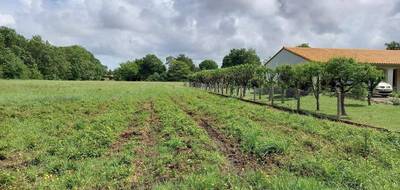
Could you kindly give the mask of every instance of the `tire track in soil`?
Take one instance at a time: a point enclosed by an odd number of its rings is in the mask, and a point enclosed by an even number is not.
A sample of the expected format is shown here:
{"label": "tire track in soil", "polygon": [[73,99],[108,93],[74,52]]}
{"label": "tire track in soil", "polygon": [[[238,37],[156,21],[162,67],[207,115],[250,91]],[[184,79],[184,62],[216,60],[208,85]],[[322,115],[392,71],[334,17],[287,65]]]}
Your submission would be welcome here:
{"label": "tire track in soil", "polygon": [[198,125],[200,127],[206,131],[208,135],[214,142],[217,146],[219,151],[223,153],[226,157],[232,166],[239,174],[243,172],[247,169],[258,169],[263,166],[258,161],[256,157],[252,155],[243,153],[240,149],[240,145],[237,141],[227,137],[219,131],[211,126],[215,125],[213,118],[206,117],[203,115],[194,112],[190,110],[176,99],[177,98],[170,97],[173,102],[183,111],[193,119]]}
{"label": "tire track in soil", "polygon": [[[150,115],[146,120],[146,124],[136,129],[140,130],[138,132],[140,141],[140,145],[134,149],[135,154],[140,157],[134,161],[135,171],[134,175],[132,179],[131,189],[151,189],[152,185],[159,181],[166,180],[156,176],[153,178],[149,176],[152,176],[153,169],[149,163],[146,163],[146,159],[151,158],[152,160],[156,159],[158,153],[154,149],[157,142],[156,138],[154,133],[159,130],[159,126],[161,126],[159,118],[156,112],[155,112],[153,100],[149,102],[146,102],[143,106],[143,110],[149,113]],[[142,177],[144,181],[140,181]]]}

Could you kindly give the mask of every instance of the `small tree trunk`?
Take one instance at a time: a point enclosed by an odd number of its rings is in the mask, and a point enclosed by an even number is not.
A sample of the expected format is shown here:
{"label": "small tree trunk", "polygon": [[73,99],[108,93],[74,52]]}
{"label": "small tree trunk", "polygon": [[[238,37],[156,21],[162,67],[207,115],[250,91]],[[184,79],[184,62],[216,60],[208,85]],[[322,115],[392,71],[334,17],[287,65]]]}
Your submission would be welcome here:
{"label": "small tree trunk", "polygon": [[282,90],[281,94],[282,92],[281,97],[281,103],[283,104],[285,101],[285,90],[286,89],[282,88]]}
{"label": "small tree trunk", "polygon": [[246,93],[247,87],[245,85],[243,88],[243,97],[246,97]]}
{"label": "small tree trunk", "polygon": [[372,93],[373,93],[370,89],[368,92],[368,99],[367,97],[368,101],[368,105],[370,106],[373,104],[371,103]]}
{"label": "small tree trunk", "polygon": [[256,87],[253,87],[253,101],[256,101]]}
{"label": "small tree trunk", "polygon": [[336,91],[337,95],[337,119],[340,119],[342,113],[341,112],[341,93],[339,89],[336,90],[337,92]]}
{"label": "small tree trunk", "polygon": [[272,85],[270,92],[270,97],[271,105],[274,105],[274,88]]}
{"label": "small tree trunk", "polygon": [[344,92],[340,94],[342,95],[339,97],[341,97],[340,101],[341,99],[341,111],[342,115],[346,116],[347,114],[345,108],[345,93]]}
{"label": "small tree trunk", "polygon": [[228,96],[229,85],[226,85],[226,93]]}
{"label": "small tree trunk", "polygon": [[239,95],[240,87],[238,85],[236,88],[236,96],[239,97]]}
{"label": "small tree trunk", "polygon": [[261,100],[261,99],[263,88],[259,88],[258,91],[259,96],[259,100]]}
{"label": "small tree trunk", "polygon": [[319,92],[317,92],[316,97],[316,110],[319,111],[320,111],[320,97]]}
{"label": "small tree trunk", "polygon": [[296,90],[297,102],[297,110],[299,113],[300,109],[300,97],[301,99],[300,93],[300,89],[298,89]]}

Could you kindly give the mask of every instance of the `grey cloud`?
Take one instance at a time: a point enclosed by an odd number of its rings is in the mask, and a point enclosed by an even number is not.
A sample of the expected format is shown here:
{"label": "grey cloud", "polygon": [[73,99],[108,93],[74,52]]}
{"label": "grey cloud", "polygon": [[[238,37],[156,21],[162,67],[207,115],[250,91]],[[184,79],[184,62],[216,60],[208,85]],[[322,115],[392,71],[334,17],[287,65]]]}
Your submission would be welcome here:
{"label": "grey cloud", "polygon": [[283,45],[296,45],[305,41],[316,47],[349,47],[382,48],[385,41],[400,40],[399,18],[400,0],[387,0],[383,1],[369,0],[340,1],[334,0],[300,0],[296,1],[282,0],[130,0],[67,0],[63,1],[45,0],[5,0],[0,2],[0,14],[7,14],[12,16],[15,21],[13,25],[19,32],[29,37],[35,34],[39,34],[49,41],[58,45],[80,44],[90,50],[106,64],[113,68],[123,60],[141,57],[148,53],[154,53],[163,59],[167,56],[185,53],[196,60],[207,58],[215,59],[219,63],[231,48],[255,48],[262,58],[269,57]]}

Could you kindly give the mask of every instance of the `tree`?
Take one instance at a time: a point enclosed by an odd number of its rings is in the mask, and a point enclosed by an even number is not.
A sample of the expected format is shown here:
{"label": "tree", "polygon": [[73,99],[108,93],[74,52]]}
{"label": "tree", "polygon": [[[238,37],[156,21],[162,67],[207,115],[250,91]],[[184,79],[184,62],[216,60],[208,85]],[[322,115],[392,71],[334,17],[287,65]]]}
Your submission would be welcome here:
{"label": "tree", "polygon": [[243,48],[241,49],[232,49],[229,54],[224,57],[223,59],[222,68],[235,66],[245,64],[261,65],[261,61],[259,57],[254,49],[247,49]]}
{"label": "tree", "polygon": [[[149,76],[150,76],[156,73],[159,75],[160,74],[166,71],[166,69],[162,62],[156,55],[152,54],[149,54],[137,61],[139,65],[139,76],[140,80],[147,80]],[[153,79],[155,79],[153,75],[152,80]]]}
{"label": "tree", "polygon": [[269,91],[269,99],[271,103],[271,105],[274,105],[274,92],[277,81],[277,75],[276,71],[270,68],[267,68],[266,73],[266,85],[270,88]]}
{"label": "tree", "polygon": [[307,87],[310,82],[305,74],[305,70],[306,70],[305,64],[297,64],[292,67],[293,73],[293,83],[296,89],[297,108],[297,111],[300,111],[301,96],[301,92]]}
{"label": "tree", "polygon": [[294,74],[291,66],[289,65],[280,65],[275,69],[277,76],[278,83],[281,88],[282,91],[281,100],[283,104],[286,95],[286,89],[293,86],[293,82]]}
{"label": "tree", "polygon": [[363,82],[367,85],[368,91],[368,105],[371,105],[371,100],[373,92],[373,91],[377,85],[381,82],[384,77],[383,71],[379,70],[374,66],[369,64],[363,64],[363,70],[362,68],[363,74]]}
{"label": "tree", "polygon": [[338,98],[338,111],[338,115],[347,115],[345,108],[345,98],[347,93],[351,91],[351,89],[363,82],[363,78],[362,67],[352,58],[339,57],[337,58],[333,58],[329,60],[326,66],[326,70],[328,79],[329,79],[330,83],[336,90]]}
{"label": "tree", "polygon": [[88,52],[87,50],[82,47],[78,46],[69,46],[71,47],[66,47],[62,48],[66,56],[67,61],[71,64],[70,76],[70,80],[98,80],[102,79],[107,70],[106,66],[102,65],[99,60],[94,57],[92,53]]}
{"label": "tree", "polygon": [[266,79],[267,75],[266,75],[268,68],[264,66],[261,66],[256,68],[254,76],[252,80],[253,92],[254,97],[253,98],[255,102],[256,96],[256,88],[258,88],[258,94],[260,100],[261,98],[261,91],[263,90],[259,89],[263,87],[266,85]]}
{"label": "tree", "polygon": [[140,79],[139,72],[139,66],[136,61],[130,61],[120,64],[119,68],[117,68],[114,72],[114,77],[116,80],[135,81],[139,80]]}
{"label": "tree", "polygon": [[1,75],[3,78],[10,79],[26,79],[30,76],[29,70],[27,66],[23,64],[22,60],[14,54],[8,49],[0,49],[0,59]]}
{"label": "tree", "polygon": [[297,46],[295,47],[306,48],[310,48],[309,44],[307,43],[303,43]]}
{"label": "tree", "polygon": [[314,97],[316,101],[316,110],[319,111],[320,111],[320,96],[322,88],[321,85],[325,71],[324,65],[322,63],[316,62],[310,62],[305,64],[304,65],[304,74],[310,84],[313,94]]}
{"label": "tree", "polygon": [[[100,63],[92,54],[85,49],[79,46],[63,47],[57,47],[52,45],[48,42],[43,40],[40,36],[33,36],[32,39],[26,39],[22,36],[16,33],[16,31],[12,29],[4,27],[0,27],[0,48],[2,52],[9,52],[19,59],[18,64],[14,64],[7,70],[11,71],[15,66],[19,67],[16,71],[26,72],[19,74],[25,78],[57,80],[61,79],[66,80],[100,80],[105,72],[105,66]],[[21,68],[28,68],[28,73],[23,69]],[[5,68],[3,68],[4,73]]]}
{"label": "tree", "polygon": [[386,49],[389,50],[400,50],[400,43],[395,41],[393,41],[389,43],[385,43]]}
{"label": "tree", "polygon": [[217,63],[215,61],[207,59],[207,60],[202,61],[199,65],[200,70],[210,70],[217,69],[218,67]]}
{"label": "tree", "polygon": [[183,54],[180,54],[179,56],[175,58],[176,61],[180,61],[186,63],[189,67],[191,71],[195,71],[196,67],[194,64],[192,59]]}
{"label": "tree", "polygon": [[173,81],[186,81],[189,77],[189,76],[192,72],[190,66],[186,63],[182,61],[175,60],[170,63],[170,64],[167,75],[168,76],[168,80]]}

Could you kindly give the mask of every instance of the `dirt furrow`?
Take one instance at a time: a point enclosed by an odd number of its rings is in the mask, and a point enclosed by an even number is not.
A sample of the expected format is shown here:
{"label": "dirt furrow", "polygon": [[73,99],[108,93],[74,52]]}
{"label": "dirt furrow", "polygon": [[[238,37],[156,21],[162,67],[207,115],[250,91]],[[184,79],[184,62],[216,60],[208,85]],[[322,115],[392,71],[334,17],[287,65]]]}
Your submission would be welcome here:
{"label": "dirt furrow", "polygon": [[137,111],[133,113],[133,117],[127,129],[126,129],[122,132],[119,134],[119,138],[115,141],[112,144],[109,151],[106,155],[109,155],[118,152],[120,152],[125,144],[135,136],[139,136],[141,135],[139,131],[137,131],[137,130],[139,123],[139,114],[140,114],[145,111],[144,108],[144,106]]}
{"label": "dirt furrow", "polygon": [[241,172],[248,168],[255,169],[260,167],[261,165],[258,163],[257,158],[252,155],[244,153],[240,150],[240,145],[235,139],[229,138],[219,131],[213,127],[215,122],[212,118],[206,116],[199,113],[194,112],[190,110],[184,105],[176,100],[176,99],[171,97],[172,101],[177,105],[187,114],[195,121],[197,122],[198,126],[204,129],[217,146],[219,150],[225,155],[233,167],[240,172]]}
{"label": "dirt furrow", "polygon": [[[139,136],[140,143],[134,150],[135,154],[139,157],[134,162],[135,172],[132,178],[132,184],[131,189],[151,189],[152,185],[157,181],[161,181],[156,176],[152,176],[153,169],[150,163],[148,163],[149,159],[157,159],[157,152],[153,149],[157,142],[155,134],[159,129],[160,123],[159,118],[156,113],[154,108],[154,104],[152,101],[144,104],[144,111],[148,112],[150,115],[147,119],[144,125],[137,128]],[[154,177],[153,179],[148,177],[150,176]]]}

